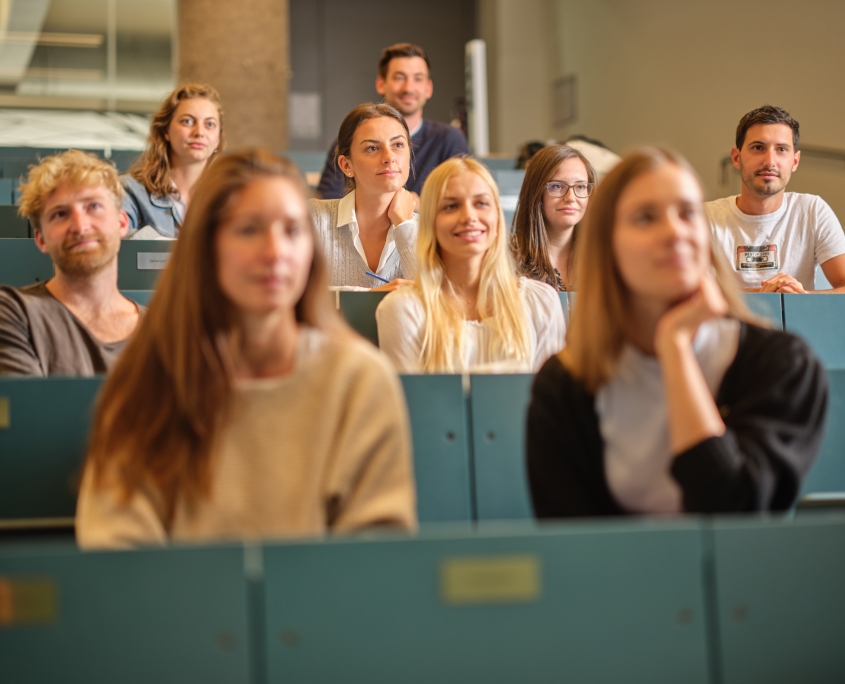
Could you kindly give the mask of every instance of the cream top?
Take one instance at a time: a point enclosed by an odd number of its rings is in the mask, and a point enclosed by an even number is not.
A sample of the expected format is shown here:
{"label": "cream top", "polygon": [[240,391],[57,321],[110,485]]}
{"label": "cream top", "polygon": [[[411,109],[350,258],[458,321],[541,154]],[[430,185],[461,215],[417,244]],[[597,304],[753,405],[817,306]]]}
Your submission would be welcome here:
{"label": "cream top", "polygon": [[353,336],[328,337],[312,329],[303,329],[293,371],[281,377],[239,383],[235,390],[229,420],[221,427],[213,452],[213,475],[211,496],[192,507],[177,498],[176,512],[169,530],[165,526],[160,496],[153,490],[136,490],[127,504],[120,501],[116,485],[93,489],[91,472],[85,471],[77,509],[76,532],[81,547],[128,547],[145,544],[163,544],[167,541],[289,537],[350,531],[373,525],[387,525],[411,531],[416,525],[415,500],[408,418],[401,383],[385,357],[369,344]]}
{"label": "cream top", "polygon": [[[497,337],[487,323],[465,320],[463,356],[455,359],[455,367],[462,372],[483,373],[529,373],[537,371],[549,357],[561,350],[565,343],[565,323],[559,295],[548,284],[526,278],[519,278],[520,295],[524,304],[530,334],[530,358],[525,360],[504,359]],[[376,316],[380,347],[403,373],[423,373],[421,356],[425,322],[425,312],[416,290],[406,286],[388,294],[376,309]]]}

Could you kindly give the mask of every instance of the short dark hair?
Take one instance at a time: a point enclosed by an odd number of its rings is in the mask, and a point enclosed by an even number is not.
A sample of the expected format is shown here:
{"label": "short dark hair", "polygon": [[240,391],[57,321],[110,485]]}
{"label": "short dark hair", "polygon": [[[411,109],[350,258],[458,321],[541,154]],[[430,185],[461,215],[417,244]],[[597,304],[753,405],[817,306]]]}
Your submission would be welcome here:
{"label": "short dark hair", "polygon": [[786,124],[791,128],[793,137],[793,147],[796,152],[799,147],[799,123],[791,117],[787,111],[779,107],[768,105],[764,105],[744,115],[740,121],[736,131],[736,145],[737,149],[742,149],[748,129],[752,126],[758,124]]}
{"label": "short dark hair", "polygon": [[389,64],[392,59],[404,57],[421,57],[425,62],[430,77],[431,68],[429,59],[425,51],[419,46],[409,43],[398,43],[384,49],[378,63],[378,74],[383,79],[387,77]]}

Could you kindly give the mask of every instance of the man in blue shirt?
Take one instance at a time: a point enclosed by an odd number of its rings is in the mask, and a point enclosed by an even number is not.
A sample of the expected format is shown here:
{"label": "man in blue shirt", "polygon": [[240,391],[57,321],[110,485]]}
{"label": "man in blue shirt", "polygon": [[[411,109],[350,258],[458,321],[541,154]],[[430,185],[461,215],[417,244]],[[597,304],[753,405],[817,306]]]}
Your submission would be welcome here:
{"label": "man in blue shirt", "polygon": [[[429,173],[442,162],[456,155],[468,153],[467,141],[460,130],[447,124],[423,119],[423,107],[432,94],[433,88],[428,57],[421,47],[407,43],[401,43],[385,48],[379,61],[376,89],[386,102],[403,114],[410,131],[414,154],[412,167],[406,188],[418,196]],[[344,177],[337,166],[335,158],[336,141],[331,146],[318,188],[318,195],[324,199],[341,198],[344,194]]]}

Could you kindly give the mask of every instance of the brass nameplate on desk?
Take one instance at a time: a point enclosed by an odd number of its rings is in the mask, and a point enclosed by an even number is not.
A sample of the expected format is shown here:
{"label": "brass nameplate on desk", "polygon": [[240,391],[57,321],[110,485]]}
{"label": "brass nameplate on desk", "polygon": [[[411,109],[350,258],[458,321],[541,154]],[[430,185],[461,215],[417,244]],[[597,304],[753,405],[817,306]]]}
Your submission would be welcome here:
{"label": "brass nameplate on desk", "polygon": [[138,270],[163,270],[167,264],[171,254],[170,252],[137,252],[137,266]]}
{"label": "brass nameplate on desk", "polygon": [[440,570],[440,580],[441,596],[444,602],[451,604],[471,604],[517,602],[528,602],[536,600],[541,595],[541,568],[539,559],[532,555],[515,555],[513,556],[481,556],[448,558],[442,562]]}
{"label": "brass nameplate on desk", "polygon": [[10,429],[10,401],[8,397],[0,397],[0,430]]}
{"label": "brass nameplate on desk", "polygon": [[58,593],[56,583],[51,578],[34,578],[6,577],[0,576],[0,627],[7,627],[17,625],[49,624],[56,622],[58,615]]}

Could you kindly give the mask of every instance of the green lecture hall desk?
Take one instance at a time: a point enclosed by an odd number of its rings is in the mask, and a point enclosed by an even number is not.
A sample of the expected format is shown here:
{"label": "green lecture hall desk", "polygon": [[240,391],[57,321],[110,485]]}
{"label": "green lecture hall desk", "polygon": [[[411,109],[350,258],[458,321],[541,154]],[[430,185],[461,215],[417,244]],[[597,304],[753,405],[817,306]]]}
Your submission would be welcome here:
{"label": "green lecture hall desk", "polygon": [[443,683],[588,682],[595,684],[627,682],[703,684],[709,681],[705,621],[702,530],[696,521],[666,524],[573,525],[517,534],[502,529],[452,536],[422,534],[419,538],[268,545],[263,550],[267,682]]}
{"label": "green lecture hall desk", "polygon": [[69,542],[63,551],[11,546],[0,547],[0,593],[7,596],[6,626],[0,616],[0,679],[6,684],[49,684],[60,682],[142,684],[183,684],[194,682],[229,684],[249,684],[256,681],[251,675],[250,635],[247,582],[244,572],[244,554],[241,546],[134,551],[121,553],[80,553]]}
{"label": "green lecture hall desk", "polygon": [[0,239],[7,238],[31,238],[28,218],[18,216],[18,209],[15,205],[0,205]]}
{"label": "green lecture hall desk", "polygon": [[[118,287],[122,290],[152,290],[162,270],[166,264],[173,246],[173,241],[156,240],[148,241],[123,240],[118,257]],[[53,276],[52,263],[49,256],[40,252],[32,239],[0,239],[0,284],[20,287],[48,280]]]}
{"label": "green lecture hall desk", "polygon": [[827,368],[845,368],[845,295],[807,295],[783,294],[785,329],[802,337],[806,340]]}
{"label": "green lecture hall desk", "polygon": [[719,684],[791,684],[807,682],[836,684],[845,681],[845,649],[842,644],[845,631],[845,530],[842,517],[816,516],[809,520],[801,518],[788,525],[776,525],[758,520],[715,521],[712,532],[715,561],[715,596],[717,600],[718,646],[722,668]]}
{"label": "green lecture hall desk", "polygon": [[13,528],[21,525],[32,526],[70,527],[75,512],[77,488],[85,455],[95,396],[103,378],[0,378],[0,528]]}
{"label": "green lecture hall desk", "polygon": [[421,523],[470,521],[472,517],[472,503],[470,493],[470,435],[468,429],[468,400],[464,394],[462,377],[458,375],[403,375],[401,377],[411,420],[418,516]]}
{"label": "green lecture hall desk", "polygon": [[533,516],[525,471],[525,422],[533,375],[517,374],[499,375],[471,375],[471,390],[473,465],[477,517],[478,521],[503,520],[533,520]]}
{"label": "green lecture hall desk", "polygon": [[375,316],[375,311],[379,303],[389,293],[385,292],[371,292],[339,291],[337,295],[339,309],[349,325],[362,336],[378,346],[378,335]]}

